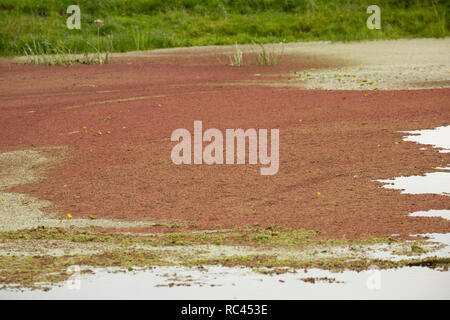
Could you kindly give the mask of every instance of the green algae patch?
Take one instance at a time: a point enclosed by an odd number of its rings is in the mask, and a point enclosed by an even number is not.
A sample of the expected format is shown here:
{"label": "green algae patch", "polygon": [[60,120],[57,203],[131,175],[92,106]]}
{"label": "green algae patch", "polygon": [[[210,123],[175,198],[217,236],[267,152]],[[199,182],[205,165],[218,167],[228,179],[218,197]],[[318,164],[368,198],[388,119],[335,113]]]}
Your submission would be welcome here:
{"label": "green algae patch", "polygon": [[[264,228],[252,226],[207,232],[186,232],[162,234],[143,234],[95,233],[86,229],[41,227],[21,230],[0,232],[0,288],[26,288],[47,290],[50,285],[60,284],[71,277],[70,267],[97,268],[117,267],[124,270],[144,269],[156,266],[173,266],[200,267],[207,265],[220,265],[228,267],[249,267],[261,273],[277,273],[292,272],[298,269],[317,268],[339,272],[345,270],[363,271],[375,266],[381,269],[416,266],[447,269],[450,262],[447,258],[431,258],[395,261],[368,258],[367,251],[379,250],[381,245],[393,253],[403,251],[418,254],[431,251],[423,240],[413,242],[399,239],[387,238],[343,239],[323,239],[324,235],[312,230],[292,230],[275,226]],[[414,252],[413,247],[422,248],[421,252]],[[57,255],[54,249],[57,245],[59,250]]]}
{"label": "green algae patch", "polygon": [[163,260],[160,255],[144,250],[115,250],[111,251],[106,251],[100,254],[90,255],[84,255],[62,256],[58,257],[52,256],[0,256],[0,282],[3,288],[9,288],[14,287],[36,289],[44,289],[49,285],[63,282],[68,279],[71,275],[69,267],[76,265],[80,266],[99,267],[111,267],[132,268],[138,266],[143,268],[147,268],[160,265],[171,265],[171,263]]}
{"label": "green algae patch", "polygon": [[10,287],[33,288],[31,289],[43,288],[37,284],[42,283],[56,283],[66,279],[70,276],[66,272],[67,268],[64,267],[64,263],[55,257],[47,256],[17,257],[15,256],[0,256],[0,283],[3,285],[2,288]]}
{"label": "green algae patch", "polygon": [[450,266],[450,258],[449,258],[428,257],[430,258],[419,259],[411,261],[404,263],[408,266],[417,266],[433,268],[437,268],[441,267],[444,271],[448,271],[448,267]]}
{"label": "green algae patch", "polygon": [[235,228],[231,230],[218,230],[214,232],[193,232],[141,235],[119,234],[121,233],[107,234],[100,234],[91,232],[86,230],[45,227],[39,227],[32,229],[0,232],[0,241],[11,240],[60,240],[72,242],[90,242],[115,243],[124,247],[138,244],[142,245],[153,246],[196,245],[238,245],[242,246],[299,248],[312,245],[328,245],[328,246],[361,244],[391,243],[395,241],[391,238],[376,238],[356,240],[354,239],[336,239],[324,240],[319,238],[318,232],[311,230],[296,229],[292,230],[274,226],[265,228],[257,227],[249,227]]}
{"label": "green algae patch", "polygon": [[220,244],[229,245],[243,245],[264,246],[269,247],[273,246],[290,247],[298,246],[307,244],[319,234],[315,231],[311,230],[291,230],[284,228],[271,226],[267,228],[251,227],[253,228],[241,228],[226,232],[220,232],[205,234],[197,234],[192,238],[195,242]]}
{"label": "green algae patch", "polygon": [[20,230],[16,231],[8,231],[0,232],[0,240],[61,240],[73,242],[110,242],[116,240],[116,238],[112,236],[108,235],[96,235],[91,233],[87,231],[73,230],[63,228],[41,227],[37,227],[38,228]]}
{"label": "green algae patch", "polygon": [[40,227],[32,229],[27,229],[15,231],[8,231],[0,232],[0,241],[9,240],[61,240],[73,242],[97,242],[116,243],[122,246],[128,246],[136,244],[155,246],[194,245],[202,244],[229,245],[270,246],[275,246],[290,247],[304,245],[317,236],[317,232],[310,230],[291,230],[273,227],[265,228],[242,228],[230,231],[219,231],[211,233],[193,233],[195,232],[160,234],[140,236],[117,234],[95,234],[88,231],[73,229]]}
{"label": "green algae patch", "polygon": [[389,269],[396,268],[417,266],[435,268],[440,268],[444,271],[447,271],[450,264],[450,258],[428,258],[412,260],[406,260],[394,261],[378,259],[352,259],[345,257],[301,260],[289,259],[279,259],[275,256],[267,255],[250,255],[248,256],[236,256],[212,259],[191,261],[188,265],[191,266],[214,265],[221,265],[227,267],[247,267],[252,268],[259,272],[267,274],[275,273],[278,274],[289,272],[298,269],[309,269],[313,268],[327,270],[334,272],[340,272],[347,270],[360,272],[375,267],[381,269]]}
{"label": "green algae patch", "polygon": [[[317,268],[338,272],[346,270],[361,271],[366,270],[370,267],[376,266],[381,269],[395,268],[402,266],[401,262],[388,261],[377,259],[364,259],[354,260],[346,257],[315,259],[300,260],[298,259],[278,259],[278,257],[273,255],[250,255],[248,256],[236,256],[212,259],[192,261],[190,265],[221,265],[227,267],[247,267],[255,269],[263,273],[272,273],[272,271],[278,274],[288,272],[291,270]],[[265,268],[262,270],[258,270],[260,268]]]}

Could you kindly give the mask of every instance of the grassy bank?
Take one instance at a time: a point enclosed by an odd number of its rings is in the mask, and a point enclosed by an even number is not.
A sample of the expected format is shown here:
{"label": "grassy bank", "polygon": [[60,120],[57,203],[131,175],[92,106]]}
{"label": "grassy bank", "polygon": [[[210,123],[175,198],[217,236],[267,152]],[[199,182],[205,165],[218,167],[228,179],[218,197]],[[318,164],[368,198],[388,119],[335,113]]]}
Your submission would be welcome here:
{"label": "grassy bank", "polygon": [[[33,46],[38,46],[45,52],[53,53],[56,48],[78,53],[91,52],[112,46],[113,51],[120,52],[158,48],[205,45],[262,42],[260,43],[321,40],[344,41],[368,39],[385,39],[419,37],[448,37],[448,6],[446,1],[428,0],[422,1],[406,0],[400,1],[380,0],[376,3],[381,9],[381,30],[369,30],[366,25],[367,16],[366,9],[374,1],[269,0],[205,0],[104,0],[0,0],[0,56],[23,55],[26,49]],[[69,30],[66,26],[66,21],[69,16],[66,12],[67,7],[78,2],[81,9],[81,30]],[[104,20],[104,25],[100,28],[93,22],[97,19]]]}

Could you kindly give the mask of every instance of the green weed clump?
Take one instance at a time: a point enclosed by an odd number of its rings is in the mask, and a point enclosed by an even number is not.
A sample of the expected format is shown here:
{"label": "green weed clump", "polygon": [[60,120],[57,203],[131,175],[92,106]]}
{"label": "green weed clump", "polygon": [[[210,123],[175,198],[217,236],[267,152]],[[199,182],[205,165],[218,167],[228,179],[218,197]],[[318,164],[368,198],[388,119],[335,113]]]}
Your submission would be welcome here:
{"label": "green weed clump", "polygon": [[258,64],[268,66],[272,66],[277,64],[279,59],[282,55],[284,50],[283,43],[281,43],[278,45],[272,44],[268,45],[264,45],[259,43],[258,44],[254,44]]}
{"label": "green weed clump", "polygon": [[242,52],[236,43],[234,46],[233,55],[234,56],[230,57],[230,65],[233,66],[241,67],[243,64],[243,54]]}
{"label": "green weed clump", "polygon": [[108,64],[111,59],[111,53],[113,48],[111,39],[106,39],[110,41],[105,41],[108,45],[103,50],[99,44],[95,45],[88,41],[87,43],[91,48],[92,54],[87,50],[81,55],[74,52],[63,43],[65,42],[59,41],[54,45],[46,41],[40,42],[34,39],[29,43],[25,43],[24,54],[27,59],[27,64],[56,65],[70,65],[78,63],[87,64]]}

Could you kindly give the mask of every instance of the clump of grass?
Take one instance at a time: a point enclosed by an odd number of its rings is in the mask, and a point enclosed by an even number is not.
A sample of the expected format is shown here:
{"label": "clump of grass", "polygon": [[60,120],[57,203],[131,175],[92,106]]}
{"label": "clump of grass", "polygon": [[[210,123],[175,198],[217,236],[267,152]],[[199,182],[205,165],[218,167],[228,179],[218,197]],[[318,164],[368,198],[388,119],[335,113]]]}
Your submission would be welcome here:
{"label": "clump of grass", "polygon": [[112,38],[111,36],[106,42],[106,48],[103,50],[100,49],[100,43],[96,46],[91,44],[88,44],[93,48],[94,52],[93,54],[85,53],[83,62],[81,63],[88,64],[106,64],[110,63],[111,59],[111,52],[113,51]]}
{"label": "clump of grass", "polygon": [[69,49],[68,49],[63,45],[59,45],[52,47],[50,43],[44,42],[39,42],[36,40],[34,38],[31,44],[26,44],[24,51],[28,64],[60,65],[69,65],[75,63],[76,59]]}
{"label": "clump of grass", "polygon": [[105,50],[101,50],[99,45],[94,45],[88,42],[88,45],[92,47],[94,53],[85,52],[82,57],[72,51],[62,43],[58,43],[55,45],[45,42],[40,42],[35,39],[34,38],[31,44],[26,44],[24,51],[26,58],[27,64],[44,65],[50,66],[59,65],[71,65],[79,63],[84,64],[108,64],[111,60],[110,53],[112,50],[112,40],[106,41],[107,45]]}
{"label": "clump of grass", "polygon": [[254,43],[254,50],[256,54],[257,62],[259,65],[270,66],[277,65],[278,62],[284,51],[284,43],[277,44],[279,45],[274,44],[270,44],[266,45],[259,43]]}
{"label": "clump of grass", "polygon": [[136,49],[136,51],[149,49],[150,46],[149,41],[149,33],[141,30],[137,27],[136,27],[132,29],[132,35],[133,39]]}
{"label": "clump of grass", "polygon": [[241,67],[243,64],[243,54],[236,42],[233,48],[233,56],[230,56],[230,65],[233,66]]}

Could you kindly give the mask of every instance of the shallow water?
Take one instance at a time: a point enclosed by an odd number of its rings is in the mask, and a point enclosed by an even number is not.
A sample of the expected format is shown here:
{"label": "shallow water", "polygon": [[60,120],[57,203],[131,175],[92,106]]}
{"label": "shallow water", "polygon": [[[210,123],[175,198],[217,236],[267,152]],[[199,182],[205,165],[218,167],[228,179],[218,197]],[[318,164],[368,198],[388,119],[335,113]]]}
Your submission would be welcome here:
{"label": "shallow water", "polygon": [[411,213],[409,216],[418,217],[439,217],[443,218],[447,220],[450,220],[450,210],[431,210],[427,211],[420,211]]}
{"label": "shallow water", "polygon": [[[430,193],[450,196],[450,167],[439,167],[434,169],[445,170],[442,172],[436,172],[428,173],[423,176],[398,177],[393,179],[379,180],[379,182],[388,183],[383,188],[394,189],[401,189],[401,193],[416,194]],[[429,130],[406,131],[412,135],[404,136],[404,141],[414,141],[421,144],[429,144],[436,148],[440,148],[439,151],[445,153],[450,152],[450,126],[444,126]],[[443,248],[430,254],[421,255],[422,259],[428,256],[450,257],[450,233],[443,234],[431,233],[421,235],[426,236],[432,241],[439,242],[445,245]],[[439,217],[445,219],[450,219],[450,210],[436,210],[422,211],[410,213],[411,217]],[[380,252],[373,256],[385,259],[398,260],[399,257],[388,257],[386,253]]]}
{"label": "shallow water", "polygon": [[382,187],[389,189],[398,189],[402,190],[401,193],[414,194],[423,194],[427,193],[445,195],[450,196],[450,172],[434,172],[432,173],[428,173],[423,176],[419,176],[397,177],[393,179],[377,180],[378,181],[387,184]]}
{"label": "shallow water", "polygon": [[442,126],[433,129],[421,130],[409,131],[405,131],[405,133],[409,133],[413,135],[405,136],[404,141],[413,141],[422,144],[426,144],[431,145],[436,148],[443,148],[438,151],[445,153],[450,153],[450,126]]}
{"label": "shallow water", "polygon": [[[210,266],[204,270],[191,269],[179,267],[157,267],[151,270],[126,273],[109,273],[104,270],[96,269],[96,275],[81,276],[76,280],[68,282],[47,292],[41,291],[0,291],[0,299],[164,299],[450,299],[450,273],[421,267],[413,267],[383,270],[373,269],[361,272],[348,271],[337,273],[316,269],[302,270],[296,272],[277,275],[258,274],[247,268],[229,268],[217,266]],[[326,279],[318,280],[314,283],[306,282],[300,279],[325,277],[335,281],[330,283]]]}
{"label": "shallow water", "polygon": [[[419,194],[429,193],[450,196],[450,167],[440,167],[435,169],[445,170],[441,172],[433,172],[420,176],[397,177],[393,179],[377,180],[378,182],[387,183],[382,187],[389,189],[398,189],[403,191],[400,193]],[[418,143],[431,145],[439,150],[439,152],[446,153],[450,152],[450,126],[444,126],[433,129],[410,131],[404,131],[413,135],[404,136],[403,141],[413,141]]]}

